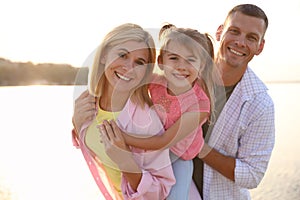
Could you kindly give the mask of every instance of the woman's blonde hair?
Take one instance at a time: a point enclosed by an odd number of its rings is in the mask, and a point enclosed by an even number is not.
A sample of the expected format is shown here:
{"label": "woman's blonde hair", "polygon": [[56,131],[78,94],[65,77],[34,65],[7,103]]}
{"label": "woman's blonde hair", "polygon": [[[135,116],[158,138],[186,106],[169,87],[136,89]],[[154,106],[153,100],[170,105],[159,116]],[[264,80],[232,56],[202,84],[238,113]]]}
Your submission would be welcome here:
{"label": "woman's blonde hair", "polygon": [[152,102],[149,96],[148,89],[148,84],[152,75],[155,61],[156,59],[156,52],[154,40],[150,34],[138,25],[130,23],[126,23],[119,26],[115,28],[105,36],[102,42],[98,48],[95,55],[93,64],[91,70],[89,74],[89,90],[91,94],[97,97],[101,97],[105,88],[107,81],[104,71],[105,71],[105,64],[101,63],[101,59],[105,56],[106,51],[108,51],[113,47],[120,44],[130,41],[144,42],[147,46],[149,51],[149,56],[146,73],[139,87],[136,89],[134,91],[130,98],[133,102],[138,104],[143,107],[145,104],[152,105]]}
{"label": "woman's blonde hair", "polygon": [[164,53],[167,46],[170,41],[175,41],[187,48],[191,50],[194,54],[199,55],[202,63],[199,69],[199,77],[197,83],[203,88],[210,100],[211,107],[211,111],[210,122],[215,122],[215,117],[214,112],[215,108],[216,84],[221,84],[221,77],[218,69],[214,63],[214,47],[212,41],[212,37],[207,33],[201,33],[195,29],[185,28],[178,28],[171,24],[165,24],[161,29],[159,33],[159,40],[161,44],[160,55]]}

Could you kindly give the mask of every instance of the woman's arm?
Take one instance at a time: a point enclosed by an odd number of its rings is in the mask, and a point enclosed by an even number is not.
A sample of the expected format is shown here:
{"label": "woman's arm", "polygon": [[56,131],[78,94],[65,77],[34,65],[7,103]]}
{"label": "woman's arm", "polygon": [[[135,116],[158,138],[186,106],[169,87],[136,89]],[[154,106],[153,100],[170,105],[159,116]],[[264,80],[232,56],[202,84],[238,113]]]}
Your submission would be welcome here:
{"label": "woman's arm", "polygon": [[[135,134],[129,133],[123,133],[123,136],[127,145],[134,146],[134,147],[149,150],[156,150],[168,148],[172,146],[190,134],[202,124],[208,118],[208,113],[204,112],[186,112],[169,128],[161,135],[157,135],[146,137],[142,137]],[[118,127],[114,126],[116,129],[120,129]]]}

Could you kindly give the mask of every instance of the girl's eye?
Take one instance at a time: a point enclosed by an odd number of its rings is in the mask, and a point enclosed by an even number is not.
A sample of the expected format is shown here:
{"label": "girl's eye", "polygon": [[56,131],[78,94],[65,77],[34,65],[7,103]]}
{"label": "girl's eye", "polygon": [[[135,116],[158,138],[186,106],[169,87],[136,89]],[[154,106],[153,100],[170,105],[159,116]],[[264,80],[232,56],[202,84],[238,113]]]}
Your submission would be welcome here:
{"label": "girl's eye", "polygon": [[178,58],[174,56],[173,57],[169,57],[170,60],[177,60]]}
{"label": "girl's eye", "polygon": [[194,59],[189,59],[187,60],[189,63],[193,63],[197,61]]}

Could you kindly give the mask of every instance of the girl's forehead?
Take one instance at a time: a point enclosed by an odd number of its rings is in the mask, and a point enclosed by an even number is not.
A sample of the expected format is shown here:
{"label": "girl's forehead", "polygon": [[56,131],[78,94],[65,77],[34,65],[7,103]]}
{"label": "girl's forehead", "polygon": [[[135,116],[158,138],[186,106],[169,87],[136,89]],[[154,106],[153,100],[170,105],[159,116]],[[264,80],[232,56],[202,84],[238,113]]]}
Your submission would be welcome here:
{"label": "girl's forehead", "polygon": [[176,54],[182,57],[192,57],[190,56],[198,57],[199,52],[196,50],[196,46],[194,45],[189,45],[188,43],[180,42],[182,41],[178,41],[174,40],[176,41],[169,41],[164,50],[172,54]]}

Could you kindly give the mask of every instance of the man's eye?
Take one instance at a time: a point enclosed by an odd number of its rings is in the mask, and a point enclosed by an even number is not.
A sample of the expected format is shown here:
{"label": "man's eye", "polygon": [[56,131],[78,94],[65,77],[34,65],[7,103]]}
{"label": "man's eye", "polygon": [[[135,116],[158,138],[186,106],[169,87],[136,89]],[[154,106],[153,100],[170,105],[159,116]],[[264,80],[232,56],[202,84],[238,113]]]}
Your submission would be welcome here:
{"label": "man's eye", "polygon": [[239,32],[237,30],[233,29],[228,31],[232,33],[234,34],[237,34]]}
{"label": "man's eye", "polygon": [[170,60],[177,60],[178,58],[174,56],[173,57],[169,57]]}
{"label": "man's eye", "polygon": [[254,42],[259,40],[255,37],[253,36],[250,37],[248,37],[249,40]]}

